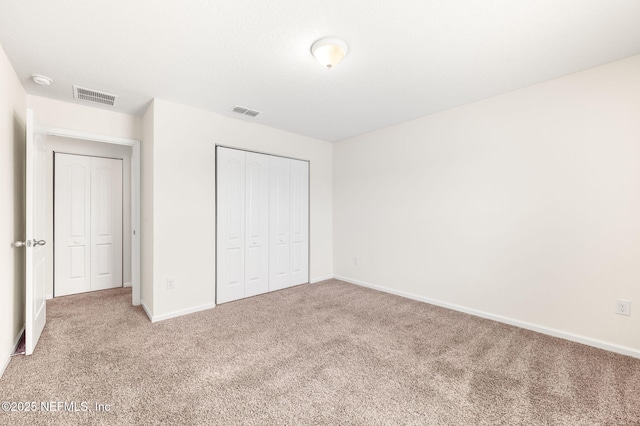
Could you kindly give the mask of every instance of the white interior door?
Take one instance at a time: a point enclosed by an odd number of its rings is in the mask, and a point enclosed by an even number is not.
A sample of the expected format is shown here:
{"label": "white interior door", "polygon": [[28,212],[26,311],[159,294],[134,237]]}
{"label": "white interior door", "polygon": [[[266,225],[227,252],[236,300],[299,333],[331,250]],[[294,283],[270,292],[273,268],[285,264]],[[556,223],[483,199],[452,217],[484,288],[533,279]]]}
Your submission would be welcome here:
{"label": "white interior door", "polygon": [[122,159],[117,159],[91,157],[91,291],[120,287],[123,285],[122,232]]}
{"label": "white interior door", "polygon": [[269,226],[269,156],[261,154],[247,152],[245,167],[246,180],[245,185],[246,194],[245,211],[246,223],[245,228],[246,232],[245,245],[245,286],[244,297],[249,297],[269,291],[269,242],[268,238]]}
{"label": "white interior door", "polygon": [[55,153],[54,158],[54,235],[55,239],[54,246],[55,265],[54,272],[54,297],[90,291],[91,287],[91,158],[87,156]]}
{"label": "white interior door", "polygon": [[308,179],[309,173],[309,163],[304,161],[291,160],[290,164],[291,170],[291,181],[290,190],[291,196],[290,237],[291,241],[290,250],[290,262],[291,280],[290,285],[297,285],[309,282],[308,276],[309,240],[308,242],[309,228],[309,210],[309,183]]}
{"label": "white interior door", "polygon": [[122,160],[69,154],[55,153],[55,200],[54,204],[55,252],[54,297],[110,288],[121,287],[123,283],[122,272]]}
{"label": "white interior door", "polygon": [[291,210],[290,201],[290,159],[272,156],[270,160],[270,213],[269,218],[270,226],[269,239],[270,237],[269,258],[269,290],[273,291],[291,286],[290,267],[290,214]]}
{"label": "white interior door", "polygon": [[40,239],[46,235],[46,157],[45,134],[37,124],[32,109],[27,109],[26,136],[26,241],[16,242],[16,247],[26,247],[26,276],[25,291],[26,295],[25,308],[25,347],[27,356],[32,354],[45,325],[46,319],[46,301],[45,297],[46,283],[47,250],[43,247],[46,242]]}
{"label": "white interior door", "polygon": [[217,221],[216,300],[218,304],[288,287],[308,282],[309,268],[309,162],[227,148],[217,147]]}
{"label": "white interior door", "polygon": [[245,151],[217,147],[217,246],[216,250],[217,256],[216,303],[223,303],[243,298],[245,289],[245,177]]}

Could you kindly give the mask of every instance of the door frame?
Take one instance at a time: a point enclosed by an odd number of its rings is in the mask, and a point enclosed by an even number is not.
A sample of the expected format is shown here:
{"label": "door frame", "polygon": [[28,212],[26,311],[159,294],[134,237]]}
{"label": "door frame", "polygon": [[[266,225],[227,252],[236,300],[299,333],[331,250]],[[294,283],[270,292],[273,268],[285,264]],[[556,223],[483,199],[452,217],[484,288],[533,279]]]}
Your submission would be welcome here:
{"label": "door frame", "polygon": [[132,147],[131,158],[131,269],[132,299],[132,305],[137,306],[141,304],[141,298],[140,291],[141,283],[140,278],[141,274],[140,239],[140,197],[141,199],[140,188],[141,160],[140,153],[140,140],[104,135],[93,133],[50,127],[44,127],[44,133],[48,135],[76,139],[86,140],[103,143],[128,146]]}

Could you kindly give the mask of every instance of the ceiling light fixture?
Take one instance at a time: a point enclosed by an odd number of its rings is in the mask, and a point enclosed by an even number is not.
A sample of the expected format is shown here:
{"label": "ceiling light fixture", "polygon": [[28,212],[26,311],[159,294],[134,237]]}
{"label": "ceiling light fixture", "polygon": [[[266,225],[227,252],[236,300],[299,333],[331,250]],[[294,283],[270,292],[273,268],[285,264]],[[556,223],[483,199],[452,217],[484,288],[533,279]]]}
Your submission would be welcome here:
{"label": "ceiling light fixture", "polygon": [[332,37],[327,37],[317,40],[311,47],[311,52],[316,59],[324,66],[329,69],[337,66],[348,53],[348,46],[343,40]]}
{"label": "ceiling light fixture", "polygon": [[41,85],[48,86],[52,83],[52,79],[48,77],[42,75],[32,74],[31,77],[33,81],[37,84]]}

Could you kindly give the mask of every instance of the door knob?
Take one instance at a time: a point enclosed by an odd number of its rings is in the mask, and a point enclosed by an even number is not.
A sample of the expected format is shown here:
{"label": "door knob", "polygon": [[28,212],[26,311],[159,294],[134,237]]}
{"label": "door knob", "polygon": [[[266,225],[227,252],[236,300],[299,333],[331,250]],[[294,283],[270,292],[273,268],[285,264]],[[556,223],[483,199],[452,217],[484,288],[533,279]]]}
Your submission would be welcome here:
{"label": "door knob", "polygon": [[18,248],[27,247],[35,247],[41,245],[43,245],[42,246],[46,244],[46,240],[40,240],[32,239],[34,240],[18,241],[14,242],[14,247]]}

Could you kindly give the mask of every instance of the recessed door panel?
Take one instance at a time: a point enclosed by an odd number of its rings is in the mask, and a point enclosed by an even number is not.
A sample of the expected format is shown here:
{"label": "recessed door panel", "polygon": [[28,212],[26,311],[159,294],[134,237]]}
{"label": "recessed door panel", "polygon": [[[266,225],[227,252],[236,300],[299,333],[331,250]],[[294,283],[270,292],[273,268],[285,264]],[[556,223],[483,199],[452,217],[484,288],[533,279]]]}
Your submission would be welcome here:
{"label": "recessed door panel", "polygon": [[83,279],[87,278],[87,274],[86,261],[87,263],[86,246],[77,246],[69,248],[70,255],[69,257],[70,263],[69,267],[70,271],[70,279],[72,280]]}
{"label": "recessed door panel", "polygon": [[113,189],[114,171],[112,168],[113,164],[108,164],[94,168],[94,179],[97,180],[95,188],[97,193],[93,194],[96,201],[95,208],[97,209],[96,214],[96,223],[97,227],[96,232],[98,236],[112,237],[112,227],[115,214],[120,214],[120,212],[114,212],[111,206],[113,198]]}
{"label": "recessed door panel", "polygon": [[238,286],[243,285],[243,276],[244,276],[242,268],[243,260],[243,256],[240,248],[231,248],[226,251],[227,255],[227,267],[229,272],[227,286]]}
{"label": "recessed door panel", "polygon": [[110,276],[114,274],[113,267],[113,246],[109,243],[104,244],[100,244],[96,246],[97,267],[96,274],[98,276],[104,277],[105,276]]}
{"label": "recessed door panel", "polygon": [[68,179],[66,182],[71,191],[70,196],[70,203],[71,203],[69,215],[65,219],[70,221],[70,237],[87,237],[88,223],[89,219],[86,208],[89,202],[90,190],[89,186],[90,178],[89,176],[90,172],[89,161],[86,165],[81,162],[75,162],[67,166]]}

